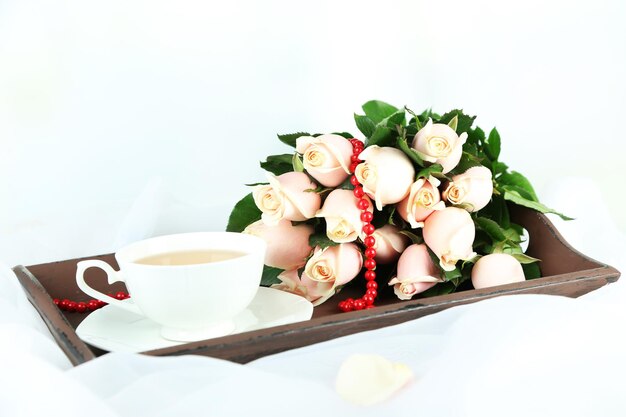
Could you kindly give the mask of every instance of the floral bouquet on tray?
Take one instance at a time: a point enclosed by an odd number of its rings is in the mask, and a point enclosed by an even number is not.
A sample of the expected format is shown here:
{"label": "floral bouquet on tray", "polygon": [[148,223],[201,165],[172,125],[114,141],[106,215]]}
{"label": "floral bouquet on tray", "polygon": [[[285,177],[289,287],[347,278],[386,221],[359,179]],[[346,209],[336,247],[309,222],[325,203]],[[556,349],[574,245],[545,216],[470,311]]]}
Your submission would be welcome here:
{"label": "floral bouquet on tray", "polygon": [[372,307],[383,286],[391,288],[400,300],[449,293],[460,289],[481,288],[540,277],[539,260],[525,254],[522,247],[526,231],[510,220],[507,202],[567,218],[540,203],[530,182],[499,160],[501,140],[495,127],[488,135],[479,127],[473,127],[474,118],[457,109],[441,115],[428,110],[418,114],[405,107],[400,109],[380,101],[369,101],[362,106],[365,115],[354,115],[356,125],[365,138],[364,142],[347,132],[324,134],[297,133],[277,136],[286,145],[295,148],[295,152],[269,156],[260,165],[267,171],[266,182],[253,184],[253,191],[235,204],[226,230],[254,234],[268,243],[262,284],[301,295],[317,306],[324,302],[358,277],[362,275],[363,297],[340,301],[338,307],[344,312]]}

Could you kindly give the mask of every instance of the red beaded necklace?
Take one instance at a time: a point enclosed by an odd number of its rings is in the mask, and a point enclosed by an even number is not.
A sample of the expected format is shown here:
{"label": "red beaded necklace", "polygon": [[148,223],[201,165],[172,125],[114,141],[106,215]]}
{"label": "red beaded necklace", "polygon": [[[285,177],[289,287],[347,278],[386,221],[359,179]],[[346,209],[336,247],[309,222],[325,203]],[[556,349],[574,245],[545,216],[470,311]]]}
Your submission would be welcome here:
{"label": "red beaded necklace", "polygon": [[376,254],[376,249],[374,248],[376,241],[372,235],[376,229],[371,222],[373,219],[373,213],[368,211],[370,202],[364,198],[365,194],[362,186],[354,174],[356,167],[362,161],[359,157],[360,153],[364,150],[364,144],[359,140],[354,138],[349,140],[353,147],[353,154],[351,158],[350,172],[351,172],[350,182],[355,187],[353,191],[354,195],[357,199],[356,205],[361,211],[360,219],[363,223],[362,230],[366,237],[362,240],[366,247],[364,265],[366,269],[364,276],[367,281],[365,294],[360,298],[355,299],[349,298],[338,303],[339,309],[344,312],[366,309],[374,307],[374,302],[377,296],[377,291],[378,285],[376,281],[376,262],[374,258]]}
{"label": "red beaded necklace", "polygon": [[[93,299],[87,302],[80,302],[74,301],[67,299],[62,299],[54,298],[53,301],[56,306],[61,310],[71,312],[84,313],[88,311],[94,311],[108,304],[104,301]],[[115,294],[107,294],[111,297],[120,300],[130,298],[130,294],[120,291]]]}

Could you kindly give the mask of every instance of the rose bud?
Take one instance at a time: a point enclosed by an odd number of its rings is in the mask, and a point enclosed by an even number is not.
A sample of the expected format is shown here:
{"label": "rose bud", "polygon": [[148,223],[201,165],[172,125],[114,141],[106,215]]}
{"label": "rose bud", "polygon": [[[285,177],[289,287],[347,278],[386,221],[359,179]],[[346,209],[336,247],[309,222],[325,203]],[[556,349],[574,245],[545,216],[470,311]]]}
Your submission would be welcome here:
{"label": "rose bud", "polygon": [[280,220],[285,219],[295,221],[303,221],[314,217],[321,204],[321,198],[319,194],[311,191],[317,188],[316,184],[310,180],[306,174],[301,172],[289,172],[278,176],[267,173],[269,185],[261,185],[256,187],[253,192],[253,196],[255,203],[262,213],[262,219],[265,224],[270,225],[276,225]]}
{"label": "rose bud", "polygon": [[423,227],[425,219],[435,210],[440,210],[445,208],[445,204],[441,201],[438,188],[440,181],[431,176],[427,179],[423,178],[419,179],[411,185],[409,195],[398,204],[397,211],[403,219],[410,224],[412,228],[418,228]]}
{"label": "rose bud", "polygon": [[458,260],[468,260],[472,258],[476,255],[472,248],[475,235],[475,228],[471,217],[467,211],[459,208],[451,207],[447,207],[442,210],[434,211],[425,221],[423,232],[423,237],[425,242],[432,251],[436,254],[440,261],[440,266],[447,271],[453,271]]}
{"label": "rose bud", "polygon": [[361,253],[356,245],[352,243],[343,243],[335,246],[330,246],[323,249],[316,247],[311,258],[307,261],[304,272],[311,280],[328,283],[332,283],[334,287],[343,286],[357,276],[361,269],[363,262],[363,258]]}
{"label": "rose bud", "polygon": [[434,124],[430,118],[426,125],[416,133],[411,146],[423,160],[442,165],[444,174],[454,169],[461,159],[462,153],[462,147],[467,139],[467,133],[464,132],[459,136],[452,128],[445,124]]}
{"label": "rose bud", "polygon": [[439,271],[429,255],[426,245],[422,244],[412,244],[406,248],[399,258],[397,268],[397,276],[390,280],[389,285],[394,285],[394,293],[402,300],[410,299],[415,295],[428,289],[442,281],[439,277]]}
{"label": "rose bud", "polygon": [[309,238],[314,230],[313,226],[304,224],[293,226],[291,221],[283,219],[279,221],[277,225],[273,226],[268,226],[261,220],[253,223],[246,227],[243,233],[249,234],[262,238],[267,244],[267,249],[264,264],[269,266],[287,270],[293,269],[297,269],[305,265],[307,257],[311,254],[312,249],[309,245]]}
{"label": "rose bud", "polygon": [[382,210],[383,205],[397,203],[407,196],[415,175],[415,171],[411,161],[401,150],[390,147],[381,147],[373,145],[366,148],[358,157],[364,161],[356,167],[355,174],[359,182],[363,185],[363,189],[368,195],[374,199],[377,210]]}
{"label": "rose bud", "polygon": [[272,285],[271,288],[277,289],[283,291],[302,296],[312,303],[315,306],[319,305],[335,294],[336,290],[334,283],[317,281],[312,280],[303,272],[301,278],[298,274],[298,270],[289,270],[281,273],[278,278],[282,283]]}
{"label": "rose bud", "polygon": [[457,205],[463,205],[468,211],[473,212],[480,210],[488,204],[491,198],[493,191],[492,173],[489,169],[481,165],[470,168],[462,174],[453,176],[451,181],[443,193],[443,198],[452,204]]}
{"label": "rose bud", "polygon": [[409,244],[410,240],[407,236],[400,233],[398,228],[388,224],[376,230],[372,235],[375,239],[376,244],[372,247],[376,250],[375,260],[381,264],[386,264],[394,262],[399,258],[401,254]]}
{"label": "rose bud", "polygon": [[322,185],[326,187],[336,187],[348,178],[350,173],[349,168],[353,152],[353,148],[350,142],[343,137],[335,134],[326,134],[315,137],[309,136],[303,136],[296,139],[296,148],[297,152],[303,155],[303,166],[310,175]]}
{"label": "rose bud", "polygon": [[521,264],[511,255],[502,253],[494,253],[482,257],[474,264],[471,274],[472,283],[475,289],[480,289],[500,285],[524,281],[525,277]]}
{"label": "rose bud", "polygon": [[[359,236],[361,232],[363,224],[360,218],[361,214],[361,210],[356,205],[358,200],[350,190],[336,189],[329,193],[322,208],[316,213],[316,217],[322,217],[326,220],[327,234],[328,238],[334,242],[343,243],[355,241]],[[373,212],[373,208],[370,202],[368,209],[368,211]],[[370,201],[368,197],[364,196],[363,198]]]}

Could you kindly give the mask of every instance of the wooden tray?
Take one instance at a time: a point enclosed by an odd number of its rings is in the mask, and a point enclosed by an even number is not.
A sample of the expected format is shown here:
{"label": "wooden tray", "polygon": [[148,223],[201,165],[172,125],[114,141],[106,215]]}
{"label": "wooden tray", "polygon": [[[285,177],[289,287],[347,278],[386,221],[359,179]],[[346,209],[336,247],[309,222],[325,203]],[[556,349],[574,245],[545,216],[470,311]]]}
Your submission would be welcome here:
{"label": "wooden tray", "polygon": [[[576,297],[619,279],[620,271],[583,255],[567,244],[549,220],[543,215],[534,211],[516,207],[512,212],[513,219],[529,231],[530,243],[527,253],[542,260],[541,267],[543,278],[479,290],[469,290],[451,294],[407,301],[400,301],[388,290],[382,292],[376,308],[348,313],[338,313],[336,306],[339,297],[358,296],[361,289],[346,290],[315,309],[313,318],[309,321],[280,326],[145,352],[145,354],[157,356],[194,354],[215,357],[243,363],[268,355],[363,331],[375,329],[404,322],[452,307],[502,295],[535,293]],[[27,266],[17,266],[13,268],[30,301],[40,314],[56,340],[73,364],[81,364],[107,352],[86,344],[77,336],[75,329],[88,314],[62,312],[54,305],[52,297],[84,301],[90,299],[76,286],[75,275],[77,262],[83,259],[100,259],[118,267],[112,254],[98,256]],[[103,271],[91,267],[85,276],[95,288],[104,292],[114,292],[125,290],[123,284],[108,285]]]}

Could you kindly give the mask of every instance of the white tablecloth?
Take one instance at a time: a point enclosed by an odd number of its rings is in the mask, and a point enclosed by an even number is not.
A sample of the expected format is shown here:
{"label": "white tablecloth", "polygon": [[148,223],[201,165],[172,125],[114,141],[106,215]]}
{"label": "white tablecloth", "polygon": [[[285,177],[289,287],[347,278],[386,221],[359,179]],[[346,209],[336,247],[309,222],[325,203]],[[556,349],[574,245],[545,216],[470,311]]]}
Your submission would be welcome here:
{"label": "white tablecloth", "polygon": [[[503,297],[456,308],[396,326],[350,336],[272,356],[244,365],[203,357],[156,358],[125,354],[109,354],[73,369],[25,297],[10,269],[4,267],[0,276],[0,416],[80,415],[101,416],[172,416],[189,415],[244,416],[254,414],[280,416],[354,415],[507,416],[626,416],[626,398],[622,392],[626,384],[626,284],[617,282],[578,299],[539,295],[527,295]],[[334,392],[334,380],[340,363],[353,353],[373,353],[408,364],[416,378],[391,399],[377,406],[362,408],[347,403]],[[581,251],[624,270],[626,240],[607,216],[587,214],[573,206],[568,212],[579,218],[573,223],[554,220],[570,242]],[[580,180],[562,181],[550,191],[548,202],[563,208]],[[606,208],[599,204],[594,212],[602,214]]]}

